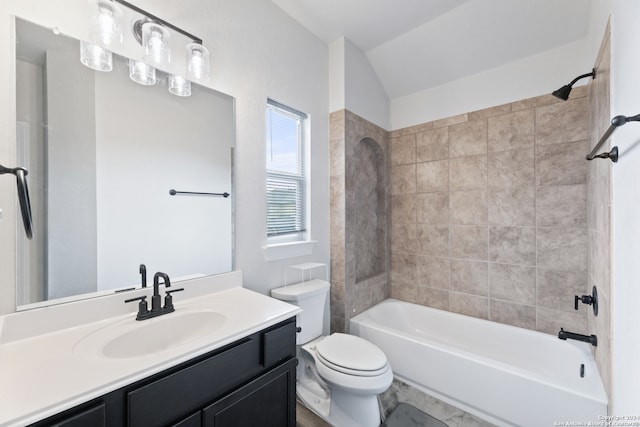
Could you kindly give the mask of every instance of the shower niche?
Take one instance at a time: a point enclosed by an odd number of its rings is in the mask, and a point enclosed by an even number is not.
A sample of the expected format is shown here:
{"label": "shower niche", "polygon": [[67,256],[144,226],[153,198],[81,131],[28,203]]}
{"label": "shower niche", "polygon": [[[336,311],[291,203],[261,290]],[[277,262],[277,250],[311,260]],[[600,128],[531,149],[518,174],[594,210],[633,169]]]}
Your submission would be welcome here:
{"label": "shower niche", "polygon": [[356,284],[385,272],[387,219],[386,200],[386,171],[383,152],[378,143],[372,138],[364,138],[356,145],[353,157],[353,166],[351,170],[354,191],[352,195],[351,206],[353,215],[354,235],[354,244]]}

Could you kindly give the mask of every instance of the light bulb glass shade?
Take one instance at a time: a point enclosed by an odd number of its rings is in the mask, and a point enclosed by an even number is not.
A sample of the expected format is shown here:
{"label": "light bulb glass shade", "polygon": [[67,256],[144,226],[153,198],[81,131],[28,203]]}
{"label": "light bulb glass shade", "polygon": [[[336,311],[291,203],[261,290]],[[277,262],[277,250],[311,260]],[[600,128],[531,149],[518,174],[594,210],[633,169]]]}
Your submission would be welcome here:
{"label": "light bulb glass shade", "polygon": [[130,79],[137,83],[144,85],[154,85],[156,82],[156,69],[142,61],[132,60],[134,59],[129,59],[129,75]]}
{"label": "light bulb glass shade", "polygon": [[185,78],[181,76],[175,75],[170,75],[169,80],[169,92],[175,95],[179,96],[186,97],[191,95],[191,82]]}
{"label": "light bulb glass shade", "polygon": [[187,54],[186,58],[187,64],[187,77],[195,81],[206,82],[209,78],[209,50],[201,44],[193,42],[186,45],[186,52]]}
{"label": "light bulb glass shade", "polygon": [[97,71],[108,72],[113,69],[112,58],[112,52],[109,51],[99,46],[87,42],[81,41],[80,44],[80,59],[82,64]]}
{"label": "light bulb glass shade", "polygon": [[95,43],[107,47],[123,47],[122,11],[121,9],[113,0],[92,0],[92,5],[93,15],[91,18],[91,26],[90,30],[91,40]]}
{"label": "light bulb glass shade", "polygon": [[170,62],[170,33],[161,25],[152,21],[142,23],[142,44],[145,49],[145,61],[157,67],[166,67]]}

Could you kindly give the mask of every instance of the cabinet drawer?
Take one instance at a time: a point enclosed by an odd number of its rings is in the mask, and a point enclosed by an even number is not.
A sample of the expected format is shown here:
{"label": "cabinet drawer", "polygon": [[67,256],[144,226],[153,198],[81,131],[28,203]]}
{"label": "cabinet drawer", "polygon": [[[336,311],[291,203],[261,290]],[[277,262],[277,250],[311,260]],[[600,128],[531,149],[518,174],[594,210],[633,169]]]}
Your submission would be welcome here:
{"label": "cabinet drawer", "polygon": [[42,426],[53,427],[84,427],[88,426],[97,427],[104,427],[106,424],[106,409],[105,404],[102,402],[82,410],[76,408],[69,410],[45,420],[34,424],[32,427],[38,427]]}
{"label": "cabinet drawer", "polygon": [[263,367],[269,368],[287,359],[295,357],[296,347],[296,325],[295,321],[288,321],[287,323],[281,324],[262,333],[263,347]]}
{"label": "cabinet drawer", "polygon": [[260,361],[260,346],[256,335],[241,341],[235,346],[200,362],[132,391],[127,394],[129,427],[147,427],[164,425],[192,413],[231,389],[240,385],[256,375],[261,370]]}

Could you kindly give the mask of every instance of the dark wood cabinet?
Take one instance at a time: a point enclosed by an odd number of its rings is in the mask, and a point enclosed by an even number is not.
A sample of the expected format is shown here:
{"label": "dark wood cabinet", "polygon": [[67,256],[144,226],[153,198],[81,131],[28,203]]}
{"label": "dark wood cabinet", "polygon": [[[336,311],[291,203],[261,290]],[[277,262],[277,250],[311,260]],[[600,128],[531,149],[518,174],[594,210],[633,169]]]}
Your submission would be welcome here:
{"label": "dark wood cabinet", "polygon": [[84,427],[89,425],[99,427],[138,427],[171,426],[189,427],[204,426],[271,426],[276,427],[295,426],[295,348],[296,334],[295,319],[292,318],[223,347],[96,399],[34,424],[40,426]]}

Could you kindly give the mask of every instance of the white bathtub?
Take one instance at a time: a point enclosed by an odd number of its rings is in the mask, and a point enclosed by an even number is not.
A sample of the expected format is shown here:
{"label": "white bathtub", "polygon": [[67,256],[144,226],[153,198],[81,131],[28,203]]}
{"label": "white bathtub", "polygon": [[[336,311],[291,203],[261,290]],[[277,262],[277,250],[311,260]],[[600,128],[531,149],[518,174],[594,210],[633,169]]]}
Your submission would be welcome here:
{"label": "white bathtub", "polygon": [[[599,422],[607,413],[607,398],[589,344],[572,341],[563,341],[554,336],[391,299],[387,299],[350,320],[350,332],[374,343],[386,353],[394,373],[397,378],[435,397],[500,426],[553,426],[565,421],[584,422]],[[584,363],[584,377],[580,376],[580,365]]]}

